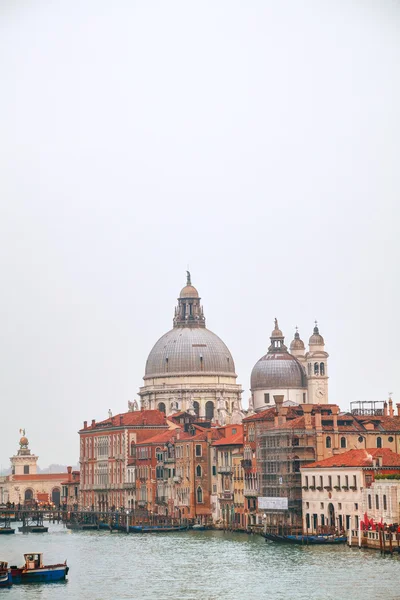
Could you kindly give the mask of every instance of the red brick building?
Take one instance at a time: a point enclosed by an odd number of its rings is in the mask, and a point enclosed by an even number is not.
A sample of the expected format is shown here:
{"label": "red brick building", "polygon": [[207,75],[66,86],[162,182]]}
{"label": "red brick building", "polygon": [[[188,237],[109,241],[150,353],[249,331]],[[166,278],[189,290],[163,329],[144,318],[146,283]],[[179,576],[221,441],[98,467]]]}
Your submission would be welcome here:
{"label": "red brick building", "polygon": [[128,463],[133,446],[169,429],[171,425],[166,418],[165,413],[155,410],[143,410],[122,413],[97,423],[94,419],[89,426],[85,420],[83,428],[79,431],[80,439],[80,471],[81,475],[80,488],[80,507],[85,508],[94,508],[98,510],[108,510],[121,507],[131,508],[135,507],[136,497],[134,471],[128,468]]}

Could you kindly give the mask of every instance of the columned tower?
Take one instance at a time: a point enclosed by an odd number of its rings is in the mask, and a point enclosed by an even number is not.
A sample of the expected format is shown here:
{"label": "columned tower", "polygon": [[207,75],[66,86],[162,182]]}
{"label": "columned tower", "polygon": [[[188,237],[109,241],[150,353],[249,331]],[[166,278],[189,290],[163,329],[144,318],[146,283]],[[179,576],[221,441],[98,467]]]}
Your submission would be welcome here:
{"label": "columned tower", "polygon": [[309,350],[306,355],[308,385],[309,403],[316,404],[323,404],[328,403],[328,359],[329,355],[324,349],[325,344],[324,339],[320,334],[317,322],[316,321],[313,333],[309,339]]}

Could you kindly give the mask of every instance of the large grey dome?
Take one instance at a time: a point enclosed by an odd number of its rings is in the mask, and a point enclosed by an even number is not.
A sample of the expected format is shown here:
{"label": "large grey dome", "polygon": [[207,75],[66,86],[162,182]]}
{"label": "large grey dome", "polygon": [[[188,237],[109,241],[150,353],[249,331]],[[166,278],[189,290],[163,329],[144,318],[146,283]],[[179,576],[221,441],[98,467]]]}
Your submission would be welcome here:
{"label": "large grey dome", "polygon": [[215,334],[204,327],[175,327],[165,334],[156,342],[147,359],[144,379],[167,374],[213,373],[235,375],[235,365],[230,352],[222,340]]}
{"label": "large grey dome", "polygon": [[254,367],[251,374],[251,390],[285,389],[302,388],[307,388],[306,375],[303,368],[296,358],[287,352],[281,352],[277,353],[269,352],[259,360]]}

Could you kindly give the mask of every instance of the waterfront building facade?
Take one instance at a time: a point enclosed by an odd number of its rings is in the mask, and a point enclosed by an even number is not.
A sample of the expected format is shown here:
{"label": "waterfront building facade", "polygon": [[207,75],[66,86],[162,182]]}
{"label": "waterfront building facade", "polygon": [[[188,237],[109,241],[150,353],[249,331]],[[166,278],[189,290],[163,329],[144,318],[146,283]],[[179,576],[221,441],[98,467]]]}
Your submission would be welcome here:
{"label": "waterfront building facade", "polygon": [[136,500],[136,491],[135,470],[133,466],[128,464],[135,444],[140,443],[175,426],[167,420],[165,414],[157,410],[150,410],[136,411],[131,408],[128,412],[109,417],[101,422],[92,421],[90,425],[85,420],[83,428],[79,431],[80,439],[80,507],[85,508],[93,508],[97,510],[104,511],[122,507],[134,508]]}
{"label": "waterfront building facade", "polygon": [[37,468],[38,456],[32,453],[29,447],[29,442],[23,431],[23,435],[20,439],[18,452],[10,458],[11,468],[11,474],[2,478],[2,482],[0,482],[0,503],[19,505],[53,504],[58,507],[61,502],[61,492],[62,482],[66,477],[66,473],[40,473]]}
{"label": "waterfront building facade", "polygon": [[375,523],[392,524],[400,524],[400,468],[394,473],[381,470],[376,474],[372,483],[364,488],[363,493],[363,514],[366,514],[369,520]]}
{"label": "waterfront building facade", "polygon": [[[291,405],[283,402],[283,395],[276,395],[274,399],[275,406],[244,419],[244,446],[245,492],[249,505],[251,501],[256,505],[256,509],[248,512],[253,523],[259,526],[265,514],[265,524],[270,527],[282,526],[302,528],[302,487],[300,469],[306,465],[345,452],[350,448],[360,449],[371,448],[385,448],[400,453],[400,415],[394,415],[392,401],[385,403],[382,409],[366,409],[359,406],[349,413],[341,413],[338,405],[328,404],[309,404]],[[264,508],[259,507],[259,498],[267,499],[262,501]],[[277,503],[273,498],[282,498],[281,504]],[[250,489],[254,482],[254,490]]]}
{"label": "waterfront building facade", "polygon": [[71,511],[74,510],[78,510],[79,506],[80,477],[80,472],[76,470],[74,472],[71,467],[67,467],[67,475],[66,479],[62,482],[62,486],[61,503],[63,508]]}
{"label": "waterfront building facade", "polygon": [[216,451],[217,493],[217,508],[215,516],[216,522],[224,529],[245,529],[246,527],[244,508],[244,489],[243,482],[244,476],[242,464],[243,456],[243,425],[229,425],[219,430],[223,436],[212,444]]}
{"label": "waterfront building facade", "polygon": [[374,483],[376,476],[381,476],[393,474],[400,474],[400,455],[393,452],[387,448],[367,448],[353,449],[301,467],[303,518],[303,530],[308,532],[347,531],[351,529],[358,529],[365,513],[376,522],[380,521],[394,523],[393,517],[398,508],[394,511],[397,496],[391,493],[388,485],[380,483],[380,479]]}
{"label": "waterfront building facade", "polygon": [[235,365],[230,351],[221,339],[206,327],[205,317],[198,292],[191,282],[190,273],[188,273],[186,286],[181,290],[173,321],[173,328],[161,337],[153,347],[147,359],[144,378],[144,386],[140,388],[139,394],[143,409],[158,409],[168,416],[180,411],[186,411],[193,415],[224,425],[228,423],[240,423],[244,414],[241,405],[242,388],[236,381]]}

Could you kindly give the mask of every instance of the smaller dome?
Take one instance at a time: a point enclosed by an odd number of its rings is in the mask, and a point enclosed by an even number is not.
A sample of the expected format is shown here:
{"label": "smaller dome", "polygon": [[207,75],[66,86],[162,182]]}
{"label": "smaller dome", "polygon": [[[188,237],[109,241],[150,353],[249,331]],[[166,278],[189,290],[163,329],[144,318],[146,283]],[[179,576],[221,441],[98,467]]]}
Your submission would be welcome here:
{"label": "smaller dome", "polygon": [[197,289],[193,286],[191,285],[187,285],[181,290],[179,298],[198,298],[199,296]]}
{"label": "smaller dome", "polygon": [[23,436],[22,438],[21,436],[20,443],[19,441],[20,445],[21,446],[28,446],[29,442],[27,437]]}
{"label": "smaller dome", "polygon": [[302,341],[298,332],[297,330],[292,341],[290,345],[290,349],[291,351],[296,350],[305,350],[305,346],[303,341]]}
{"label": "smaller dome", "polygon": [[313,334],[309,339],[309,344],[312,345],[324,345],[324,339],[319,333],[319,329],[317,325],[316,325],[313,330]]}
{"label": "smaller dome", "polygon": [[279,328],[278,323],[278,321],[275,317],[275,325],[274,329],[271,334],[271,338],[280,338],[284,337],[282,332]]}

